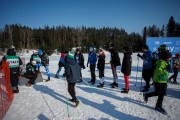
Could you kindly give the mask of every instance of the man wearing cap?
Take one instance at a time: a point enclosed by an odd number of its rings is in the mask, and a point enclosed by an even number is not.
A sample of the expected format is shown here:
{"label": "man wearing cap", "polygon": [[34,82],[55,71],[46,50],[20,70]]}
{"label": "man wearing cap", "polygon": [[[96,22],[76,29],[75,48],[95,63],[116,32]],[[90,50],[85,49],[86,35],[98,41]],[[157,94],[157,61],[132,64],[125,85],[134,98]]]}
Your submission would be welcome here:
{"label": "man wearing cap", "polygon": [[96,67],[97,57],[96,53],[95,53],[93,48],[91,47],[90,46],[88,57],[87,66],[87,68],[89,63],[90,65],[91,79],[89,82],[90,84],[91,82],[93,86],[94,85],[96,80],[95,69]]}
{"label": "man wearing cap", "polygon": [[75,86],[76,82],[80,80],[80,71],[78,63],[74,60],[74,55],[72,53],[68,53],[66,57],[65,64],[65,74],[64,72],[63,77],[66,77],[68,84],[68,91],[72,98],[73,99],[68,99],[72,102],[76,102],[75,103],[77,107],[79,103],[79,101],[76,97]]}

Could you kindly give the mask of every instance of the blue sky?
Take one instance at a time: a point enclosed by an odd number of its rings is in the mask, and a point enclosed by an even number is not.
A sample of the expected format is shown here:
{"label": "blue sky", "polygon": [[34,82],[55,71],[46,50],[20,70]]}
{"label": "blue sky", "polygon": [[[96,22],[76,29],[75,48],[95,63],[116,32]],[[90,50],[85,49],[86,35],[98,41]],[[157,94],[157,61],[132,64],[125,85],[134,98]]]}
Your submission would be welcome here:
{"label": "blue sky", "polygon": [[153,24],[161,28],[163,24],[166,25],[170,17],[173,16],[176,22],[180,23],[180,0],[0,0],[0,28],[2,28],[7,24],[19,24],[28,26],[32,28],[37,28],[41,27],[42,28],[46,25],[51,26],[49,27],[62,25],[74,27],[80,27],[83,25],[89,27],[95,27],[99,28],[104,27],[114,27],[121,28],[125,29],[128,33],[135,32],[142,33],[144,26],[152,26]]}

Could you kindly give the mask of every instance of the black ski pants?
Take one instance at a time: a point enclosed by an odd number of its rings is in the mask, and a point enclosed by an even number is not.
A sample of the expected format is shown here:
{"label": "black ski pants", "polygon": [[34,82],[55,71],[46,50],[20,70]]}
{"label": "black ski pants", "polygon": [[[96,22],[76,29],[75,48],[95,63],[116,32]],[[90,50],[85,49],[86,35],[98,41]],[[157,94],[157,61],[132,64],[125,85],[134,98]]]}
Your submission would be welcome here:
{"label": "black ski pants", "polygon": [[165,95],[166,95],[167,87],[167,83],[160,83],[154,82],[155,91],[154,92],[146,93],[145,96],[149,97],[158,96],[158,97],[157,101],[156,106],[161,107],[162,107],[162,103]]}
{"label": "black ski pants", "polygon": [[74,101],[76,100],[76,96],[75,87],[75,83],[68,83],[68,91]]}

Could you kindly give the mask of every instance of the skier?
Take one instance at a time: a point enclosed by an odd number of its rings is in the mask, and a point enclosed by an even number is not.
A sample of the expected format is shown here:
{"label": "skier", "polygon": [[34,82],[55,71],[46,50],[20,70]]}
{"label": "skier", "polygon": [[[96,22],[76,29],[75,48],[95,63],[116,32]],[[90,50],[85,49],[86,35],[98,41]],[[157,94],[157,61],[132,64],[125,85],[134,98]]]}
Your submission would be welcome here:
{"label": "skier", "polygon": [[49,66],[49,58],[47,54],[41,50],[38,50],[38,53],[41,59],[41,65],[44,66],[46,71],[48,75],[48,79],[44,82],[46,82],[50,81],[50,77]]}
{"label": "skier", "polygon": [[117,51],[114,49],[114,47],[113,43],[110,43],[109,46],[109,50],[111,55],[111,59],[110,62],[113,75],[114,82],[111,84],[109,84],[113,87],[111,88],[115,88],[118,87],[118,83],[116,82],[118,82],[118,78],[116,70],[116,67],[121,65],[120,60],[120,58]]}
{"label": "skier", "polygon": [[95,70],[96,66],[97,58],[96,53],[95,53],[93,48],[91,47],[90,46],[88,57],[87,66],[87,68],[89,63],[90,65],[91,79],[89,82],[90,84],[91,82],[93,86],[94,85],[96,80]]}
{"label": "skier", "polygon": [[55,78],[59,78],[59,74],[63,66],[64,68],[65,64],[65,55],[67,55],[63,52],[62,51],[61,56],[59,60],[58,67],[59,65],[58,71],[56,73]]}
{"label": "skier", "polygon": [[68,53],[66,56],[65,67],[65,74],[64,72],[63,77],[66,77],[68,84],[68,91],[72,98],[73,99],[69,99],[69,101],[74,102],[75,102],[76,106],[77,107],[79,103],[79,100],[76,98],[75,85],[78,79],[79,81],[80,79],[80,71],[78,63],[74,60],[74,55],[72,53]]}
{"label": "skier", "polygon": [[98,60],[97,67],[99,71],[100,84],[96,87],[103,87],[104,85],[104,75],[105,61],[105,56],[106,58],[105,54],[102,49],[99,49],[99,51]]}
{"label": "skier", "polygon": [[132,56],[131,58],[132,52],[128,46],[127,46],[123,48],[124,57],[123,58],[122,64],[121,71],[124,75],[125,84],[125,88],[123,88],[123,91],[122,89],[121,93],[128,93],[129,91],[129,76],[131,73],[132,58]]}
{"label": "skier", "polygon": [[147,85],[145,85],[143,90],[141,91],[143,92],[147,92],[149,90],[150,86],[150,81],[152,77],[153,73],[152,64],[152,55],[151,51],[150,51],[148,46],[146,45],[145,44],[142,48],[143,55],[140,55],[138,52],[137,56],[141,58],[142,60],[143,58],[143,63],[142,78],[145,80],[146,84]]}
{"label": "skier", "polygon": [[22,69],[22,62],[19,56],[16,55],[16,52],[14,48],[9,48],[11,49],[8,49],[7,53],[2,59],[7,61],[9,63],[10,73],[10,78],[11,86],[14,94],[15,93],[19,93],[19,90],[18,85],[20,73]]}
{"label": "skier", "polygon": [[25,77],[29,79],[30,79],[26,84],[26,86],[30,86],[35,83],[35,81],[38,75],[38,73],[36,69],[36,61],[32,61],[30,64],[30,62],[26,64],[26,72],[24,74]]}
{"label": "skier", "polygon": [[75,52],[74,57],[75,61],[79,64],[80,68],[79,66],[80,70],[80,77],[81,77],[80,81],[77,82],[82,82],[83,80],[82,79],[82,75],[81,70],[82,68],[85,69],[84,62],[84,57],[80,49],[78,47]]}
{"label": "skier", "polygon": [[167,87],[167,79],[169,74],[170,68],[170,60],[172,56],[172,54],[168,51],[166,51],[162,53],[160,57],[160,61],[159,59],[156,63],[157,64],[156,67],[153,78],[155,90],[154,92],[146,93],[143,94],[144,101],[147,103],[149,97],[158,96],[158,97],[155,109],[164,114],[168,114],[167,113],[162,107],[163,100],[165,95],[166,95]]}
{"label": "skier", "polygon": [[[180,61],[179,60],[180,54],[177,53],[173,59],[172,68],[174,73],[170,78],[169,76],[168,82],[170,82],[174,84],[178,84],[177,81],[178,72],[180,68]],[[173,82],[171,82],[171,80],[173,77]]]}

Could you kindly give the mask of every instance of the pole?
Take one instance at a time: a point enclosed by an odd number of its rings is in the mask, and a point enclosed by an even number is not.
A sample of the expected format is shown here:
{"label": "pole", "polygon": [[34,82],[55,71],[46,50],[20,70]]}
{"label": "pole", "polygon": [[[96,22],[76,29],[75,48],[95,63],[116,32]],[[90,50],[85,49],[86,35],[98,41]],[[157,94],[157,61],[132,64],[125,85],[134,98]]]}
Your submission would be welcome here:
{"label": "pole", "polygon": [[[135,87],[137,83],[137,81],[138,69],[139,61],[139,57],[137,55],[137,67],[136,78]],[[139,53],[138,52],[138,54],[139,54]]]}
{"label": "pole", "polygon": [[[66,90],[66,107],[68,115],[68,117],[70,117],[69,112],[69,101],[67,97],[67,90],[68,88]],[[66,78],[67,77],[64,77],[65,85],[68,87],[67,85]]]}
{"label": "pole", "polygon": [[140,94],[141,96],[141,92],[142,84],[142,76],[141,78],[141,83],[140,90]]}

